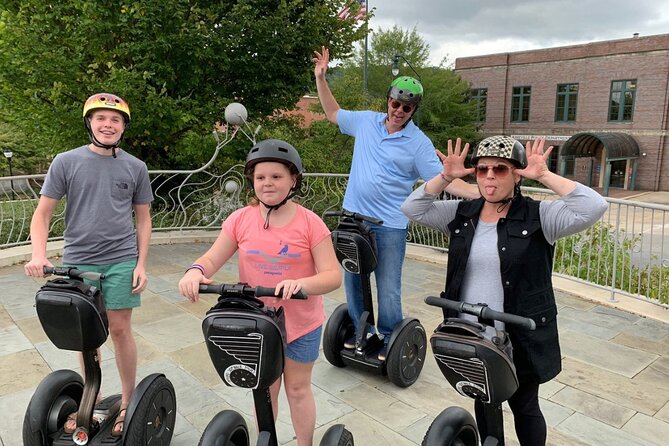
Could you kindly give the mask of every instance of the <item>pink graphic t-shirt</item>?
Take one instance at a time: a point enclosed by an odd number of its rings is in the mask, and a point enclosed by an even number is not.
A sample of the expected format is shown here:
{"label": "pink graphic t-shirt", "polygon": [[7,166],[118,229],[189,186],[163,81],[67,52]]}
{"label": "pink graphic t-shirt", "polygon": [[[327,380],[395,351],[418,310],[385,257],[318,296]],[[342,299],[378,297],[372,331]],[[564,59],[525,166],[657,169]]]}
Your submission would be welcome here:
{"label": "pink graphic t-shirt", "polygon": [[[282,227],[263,228],[264,222],[258,206],[247,206],[232,213],[222,225],[226,235],[237,243],[238,252],[239,280],[253,286],[262,286],[273,287],[281,281],[287,279],[296,279],[312,276],[317,273],[310,250],[331,235],[330,231],[321,219],[313,212],[299,205],[295,215],[289,223]],[[309,295],[307,300],[262,298],[268,306],[284,306],[287,342],[291,342],[322,325],[325,319],[322,295]]]}

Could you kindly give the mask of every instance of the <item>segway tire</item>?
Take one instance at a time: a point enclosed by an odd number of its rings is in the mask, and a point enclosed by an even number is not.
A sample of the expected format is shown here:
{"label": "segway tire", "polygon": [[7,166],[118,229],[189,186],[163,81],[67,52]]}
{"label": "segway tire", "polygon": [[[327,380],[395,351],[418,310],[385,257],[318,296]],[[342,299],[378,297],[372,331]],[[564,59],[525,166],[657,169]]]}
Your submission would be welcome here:
{"label": "segway tire", "polygon": [[176,417],[176,403],[175,392],[172,384],[165,376],[161,375],[154,379],[142,394],[137,406],[132,412],[131,418],[125,420],[124,445],[140,445],[165,446],[169,445],[173,434]]}
{"label": "segway tire", "polygon": [[474,418],[471,414],[461,407],[454,406],[446,409],[440,413],[430,426],[422,442],[422,446],[478,446],[479,438],[477,427]]}
{"label": "segway tire", "polygon": [[339,424],[329,427],[318,446],[354,446],[353,436],[351,432],[346,429],[343,424]]}
{"label": "segway tire", "polygon": [[386,370],[390,381],[394,384],[400,387],[407,387],[413,384],[417,380],[424,365],[427,348],[427,341],[425,331],[422,325],[416,320],[412,320],[405,326],[401,330],[397,337],[393,342],[390,347],[387,358]]}
{"label": "segway tire", "polygon": [[352,321],[348,313],[348,309],[346,304],[340,304],[333,312],[326,324],[323,337],[323,352],[328,362],[337,367],[345,367],[345,364],[341,357],[341,352],[344,347],[344,343],[347,338],[353,336],[355,331]]}
{"label": "segway tire", "polygon": [[26,410],[23,426],[23,446],[47,446],[51,444],[51,436],[61,430],[69,414],[77,411],[83,392],[83,380],[79,374],[71,370],[58,370],[51,373],[41,381],[31,399]]}
{"label": "segway tire", "polygon": [[231,410],[225,410],[220,412],[209,422],[200,439],[198,446],[248,446],[250,442],[248,427],[244,419],[238,412]]}

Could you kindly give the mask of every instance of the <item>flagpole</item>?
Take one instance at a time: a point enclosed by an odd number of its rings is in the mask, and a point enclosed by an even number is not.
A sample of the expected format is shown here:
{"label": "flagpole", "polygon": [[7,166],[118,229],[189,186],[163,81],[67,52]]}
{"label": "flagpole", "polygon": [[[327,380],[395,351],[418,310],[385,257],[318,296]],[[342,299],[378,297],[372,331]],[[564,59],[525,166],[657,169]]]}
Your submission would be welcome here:
{"label": "flagpole", "polygon": [[[367,22],[367,27],[368,27],[367,31],[365,35],[364,54],[364,61],[363,82],[363,91],[366,99],[368,91],[368,42],[369,22]],[[368,0],[365,0],[365,13],[369,12],[368,4]]]}

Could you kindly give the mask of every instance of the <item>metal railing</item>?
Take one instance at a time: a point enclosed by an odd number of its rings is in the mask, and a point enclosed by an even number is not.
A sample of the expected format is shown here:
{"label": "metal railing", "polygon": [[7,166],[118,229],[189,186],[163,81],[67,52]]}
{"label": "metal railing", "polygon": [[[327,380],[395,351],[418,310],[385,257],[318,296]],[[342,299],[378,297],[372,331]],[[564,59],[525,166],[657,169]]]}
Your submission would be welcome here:
{"label": "metal railing", "polygon": [[[625,295],[667,307],[669,281],[669,207],[626,200],[607,198],[609,209],[599,222],[585,231],[559,240],[556,244],[554,272],[558,276],[590,284],[610,291],[612,301],[619,295]],[[208,163],[196,170],[180,171],[151,171],[150,176],[155,198],[151,212],[154,231],[183,231],[197,229],[219,230],[223,220],[232,212],[248,203],[251,196],[241,165],[222,167],[214,163],[219,152],[236,134],[226,132],[224,140],[219,138],[215,153]],[[0,178],[0,249],[29,244],[30,221],[36,205],[44,175],[26,175]],[[299,202],[321,216],[326,210],[337,210],[341,208],[348,175],[314,173],[305,175]],[[408,242],[444,251],[448,250],[448,238],[441,233],[411,222],[408,233]],[[61,200],[52,220],[49,240],[63,239],[65,200]],[[555,199],[550,190],[523,187],[523,192],[537,199]],[[326,221],[331,226],[337,222]]]}

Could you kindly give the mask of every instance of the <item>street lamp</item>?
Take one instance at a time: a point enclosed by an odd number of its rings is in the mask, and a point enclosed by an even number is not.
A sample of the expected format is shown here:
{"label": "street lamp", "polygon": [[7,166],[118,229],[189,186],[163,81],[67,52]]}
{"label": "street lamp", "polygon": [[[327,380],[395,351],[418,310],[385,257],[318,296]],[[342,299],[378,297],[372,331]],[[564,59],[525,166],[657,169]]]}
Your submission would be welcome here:
{"label": "street lamp", "polygon": [[405,57],[399,54],[395,54],[391,68],[391,74],[395,77],[399,74],[400,70],[400,59],[404,60],[404,61],[415,75],[418,81],[422,83],[421,77]]}
{"label": "street lamp", "polygon": [[10,178],[13,176],[12,169],[12,161],[13,153],[10,149],[4,148],[6,149],[3,149],[4,156],[7,158],[9,166],[10,186],[12,193],[12,200],[16,199],[15,198],[15,195],[13,185],[13,180]]}

